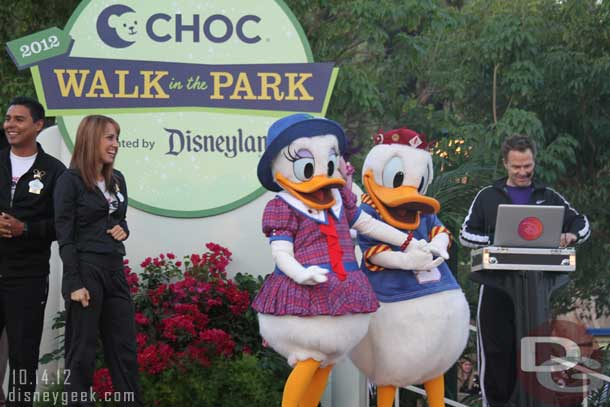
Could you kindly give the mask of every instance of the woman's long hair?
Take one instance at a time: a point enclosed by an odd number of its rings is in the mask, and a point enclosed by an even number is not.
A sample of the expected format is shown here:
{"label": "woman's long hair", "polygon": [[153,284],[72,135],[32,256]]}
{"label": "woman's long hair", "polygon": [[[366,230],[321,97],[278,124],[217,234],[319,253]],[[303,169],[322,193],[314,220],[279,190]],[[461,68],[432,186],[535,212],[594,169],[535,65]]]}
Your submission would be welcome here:
{"label": "woman's long hair", "polygon": [[[78,170],[87,188],[92,190],[96,187],[97,177],[97,168],[100,162],[100,140],[102,139],[107,124],[112,124],[115,128],[117,135],[120,133],[120,126],[115,120],[109,117],[101,115],[92,115],[84,117],[78,127],[75,144],[69,168]],[[109,191],[114,187],[115,181],[113,178],[113,164],[104,164],[102,168],[102,176]]]}
{"label": "woman's long hair", "polygon": [[[473,387],[476,374],[475,373],[474,366],[473,362],[469,359],[461,359],[458,364],[457,381],[458,379],[458,392],[462,390],[463,386],[465,389],[470,389]],[[471,367],[470,373],[463,370],[463,365],[464,361],[470,363]]]}

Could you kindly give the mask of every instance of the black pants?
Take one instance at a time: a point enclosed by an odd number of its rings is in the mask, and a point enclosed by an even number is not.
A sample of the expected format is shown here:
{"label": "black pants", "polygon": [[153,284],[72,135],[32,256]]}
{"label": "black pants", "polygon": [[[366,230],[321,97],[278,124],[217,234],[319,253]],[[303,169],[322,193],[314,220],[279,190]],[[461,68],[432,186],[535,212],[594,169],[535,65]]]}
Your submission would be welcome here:
{"label": "black pants", "polygon": [[33,394],[36,387],[36,372],[38,365],[39,352],[44,320],[44,314],[48,292],[48,276],[43,277],[13,278],[0,278],[0,332],[6,328],[8,339],[10,369],[9,374],[9,385],[7,397],[7,406],[32,406]]}
{"label": "black pants", "polygon": [[517,361],[514,305],[509,295],[500,289],[482,285],[480,291],[477,321],[478,328],[477,343],[478,350],[480,382],[484,401],[483,406],[489,406],[493,407],[500,406],[509,401],[515,387],[517,371],[516,372]]}
{"label": "black pants", "polygon": [[101,335],[105,360],[109,368],[114,388],[121,398],[120,406],[143,406],[138,379],[138,370],[136,348],[136,333],[133,304],[123,269],[122,257],[118,255],[86,254],[79,255],[79,266],[83,282],[90,294],[89,306],[83,307],[80,303],[66,299],[65,364],[68,376],[65,389],[69,406],[93,406],[95,402],[86,394],[90,394],[95,366],[95,359],[98,331]]}

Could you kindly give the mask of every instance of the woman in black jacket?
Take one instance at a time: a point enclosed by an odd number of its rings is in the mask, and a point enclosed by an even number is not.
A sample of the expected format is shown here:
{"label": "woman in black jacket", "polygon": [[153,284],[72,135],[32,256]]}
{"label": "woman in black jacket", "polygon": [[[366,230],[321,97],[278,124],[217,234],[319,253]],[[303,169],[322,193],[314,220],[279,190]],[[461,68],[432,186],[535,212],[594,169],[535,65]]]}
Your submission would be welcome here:
{"label": "woman in black jacket", "polygon": [[123,401],[120,405],[142,405],[139,386],[136,348],[134,310],[129,288],[123,271],[124,242],[129,233],[125,217],[127,206],[127,191],[123,175],[113,167],[119,145],[118,141],[120,126],[111,118],[98,115],[84,117],[79,126],[69,170],[58,179],[54,195],[56,232],[63,264],[62,293],[66,302],[65,354],[66,377],[66,390],[70,406],[94,406],[90,393],[95,365],[95,358],[98,329],[101,335],[105,359],[109,367],[114,388]]}

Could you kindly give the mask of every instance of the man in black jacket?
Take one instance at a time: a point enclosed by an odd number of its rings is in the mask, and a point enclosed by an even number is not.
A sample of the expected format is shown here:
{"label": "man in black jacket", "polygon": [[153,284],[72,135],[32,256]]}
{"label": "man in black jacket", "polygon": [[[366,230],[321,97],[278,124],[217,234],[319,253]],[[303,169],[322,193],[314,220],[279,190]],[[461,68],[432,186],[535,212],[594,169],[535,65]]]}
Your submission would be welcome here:
{"label": "man in black jacket", "polygon": [[[480,190],[471,205],[460,232],[460,241],[465,247],[476,248],[493,244],[498,204],[556,205],[565,207],[561,240],[562,247],[583,242],[590,236],[590,230],[587,218],[575,210],[566,199],[553,189],[546,186],[534,178],[536,146],[527,136],[515,135],[505,140],[502,146],[503,163],[507,172],[507,176]],[[480,381],[483,398],[483,406],[503,406],[510,399],[516,383],[516,348],[514,307],[511,299],[504,291],[487,286],[481,285],[477,319]]]}
{"label": "man in black jacket", "polygon": [[0,150],[1,150],[9,146],[8,142],[5,135],[4,129],[0,129]]}
{"label": "man in black jacket", "polygon": [[8,336],[10,372],[8,406],[32,406],[32,394],[36,386],[36,374],[48,289],[50,246],[55,237],[53,201],[53,192],[56,180],[66,168],[60,161],[45,153],[35,139],[44,126],[44,108],[35,100],[19,96],[11,101],[5,116],[3,127],[10,147],[0,150],[0,332],[6,327]]}

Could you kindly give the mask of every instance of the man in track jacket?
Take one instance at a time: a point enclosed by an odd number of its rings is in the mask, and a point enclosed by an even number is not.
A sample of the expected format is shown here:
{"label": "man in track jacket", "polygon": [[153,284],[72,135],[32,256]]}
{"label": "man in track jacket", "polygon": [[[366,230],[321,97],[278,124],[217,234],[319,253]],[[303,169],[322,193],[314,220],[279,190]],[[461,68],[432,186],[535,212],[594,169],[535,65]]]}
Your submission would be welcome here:
{"label": "man in track jacket", "polygon": [[[566,199],[555,190],[534,179],[535,156],[536,152],[535,144],[526,136],[516,135],[505,140],[502,146],[503,163],[507,172],[507,176],[480,190],[474,199],[460,231],[460,241],[465,247],[476,248],[493,244],[498,204],[556,205],[565,207],[561,240],[562,247],[583,242],[590,236],[590,230],[587,218],[574,209]],[[481,285],[477,315],[480,382],[484,406],[498,407],[506,405],[514,390],[517,375],[516,368],[517,362],[514,307],[511,299],[504,291],[489,286]]]}
{"label": "man in track jacket", "polygon": [[36,374],[48,289],[50,246],[55,237],[53,201],[53,192],[56,180],[66,168],[60,161],[45,153],[35,139],[44,126],[44,108],[35,100],[19,96],[10,102],[3,124],[9,147],[0,150],[0,333],[5,327],[8,335],[10,369],[8,406],[32,406],[32,395],[37,383]]}

